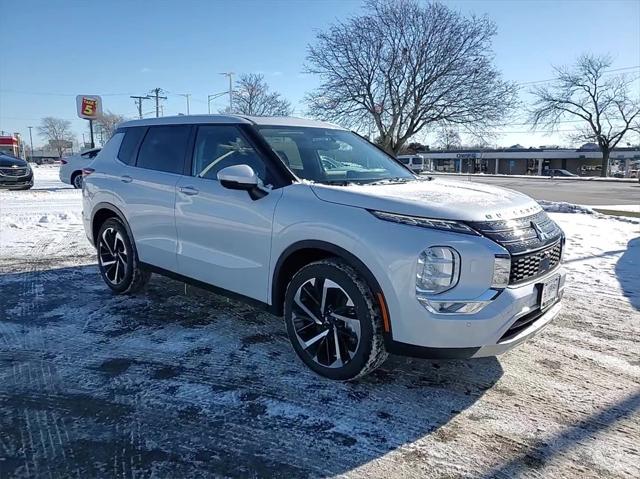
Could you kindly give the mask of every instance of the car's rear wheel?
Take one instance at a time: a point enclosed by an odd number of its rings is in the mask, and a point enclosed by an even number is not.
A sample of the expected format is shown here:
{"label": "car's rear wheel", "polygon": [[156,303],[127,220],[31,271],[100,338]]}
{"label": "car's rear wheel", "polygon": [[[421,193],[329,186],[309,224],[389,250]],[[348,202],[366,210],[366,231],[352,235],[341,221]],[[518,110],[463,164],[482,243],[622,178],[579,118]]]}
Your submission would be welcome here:
{"label": "car's rear wheel", "polygon": [[72,185],[77,189],[82,189],[83,177],[81,172],[77,172],[73,174],[72,181]]}
{"label": "car's rear wheel", "polygon": [[104,281],[112,290],[118,293],[131,293],[139,291],[144,288],[150,277],[150,273],[141,269],[134,245],[123,224],[118,218],[109,218],[104,222],[99,231],[96,245],[97,249],[99,270]]}
{"label": "car's rear wheel", "polygon": [[284,314],[288,335],[297,354],[310,369],[327,378],[339,380],[351,380],[371,372],[384,362],[387,356],[382,335],[382,321],[380,307],[364,278],[352,267],[340,259],[334,258],[311,263],[299,270],[292,279],[285,294]]}

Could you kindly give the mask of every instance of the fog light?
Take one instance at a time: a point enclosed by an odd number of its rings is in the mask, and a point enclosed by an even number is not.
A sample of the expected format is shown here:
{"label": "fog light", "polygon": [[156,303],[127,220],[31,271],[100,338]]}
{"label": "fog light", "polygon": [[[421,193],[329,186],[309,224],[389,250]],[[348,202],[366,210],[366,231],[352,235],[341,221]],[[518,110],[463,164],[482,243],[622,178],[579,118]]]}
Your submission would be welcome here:
{"label": "fog light", "polygon": [[506,256],[496,256],[494,259],[494,267],[493,272],[492,283],[491,287],[495,289],[503,289],[507,287],[509,283],[510,275],[511,264],[510,257]]}
{"label": "fog light", "polygon": [[433,301],[433,300],[418,296],[418,301],[431,312],[439,314],[473,314],[478,312],[491,302],[489,301],[456,302],[446,301]]}
{"label": "fog light", "polygon": [[460,257],[457,251],[450,247],[438,246],[425,249],[418,258],[417,262],[416,285],[416,292],[418,296],[422,294],[436,294],[441,293],[450,289],[458,282],[460,271]]}

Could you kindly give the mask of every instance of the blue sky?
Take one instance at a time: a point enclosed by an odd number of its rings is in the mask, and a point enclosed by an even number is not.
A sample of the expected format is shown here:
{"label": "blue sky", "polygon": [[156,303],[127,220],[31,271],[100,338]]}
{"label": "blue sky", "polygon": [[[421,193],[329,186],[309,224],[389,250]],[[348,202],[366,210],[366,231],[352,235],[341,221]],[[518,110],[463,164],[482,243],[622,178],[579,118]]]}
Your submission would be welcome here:
{"label": "blue sky", "polygon": [[[86,122],[75,118],[75,94],[103,94],[103,108],[130,117],[136,116],[136,109],[129,95],[143,95],[158,86],[169,92],[164,107],[165,115],[186,112],[185,99],[178,93],[191,93],[191,113],[207,113],[206,95],[227,90],[227,80],[219,72],[262,72],[271,86],[291,100],[299,115],[304,112],[303,95],[317,84],[317,78],[302,74],[307,44],[314,41],[315,31],[324,29],[337,19],[359,13],[363,7],[360,1],[314,0],[207,1],[203,0],[157,1],[70,1],[0,0],[0,130],[20,132],[28,138],[28,125],[37,125],[41,117],[52,116],[70,119],[78,136],[87,131]],[[498,34],[494,41],[495,61],[507,80],[528,82],[553,78],[551,66],[570,63],[582,52],[611,53],[615,60],[614,68],[640,66],[640,0],[577,1],[494,1],[452,0],[444,3],[465,13],[486,14],[497,23]],[[563,133],[550,136],[529,133],[527,125],[511,125],[496,142],[501,145],[520,143],[526,146],[566,143]],[[211,105],[216,110],[224,106],[227,100],[222,97]],[[146,102],[144,112],[152,112],[152,103]],[[42,140],[34,138],[36,146]]]}

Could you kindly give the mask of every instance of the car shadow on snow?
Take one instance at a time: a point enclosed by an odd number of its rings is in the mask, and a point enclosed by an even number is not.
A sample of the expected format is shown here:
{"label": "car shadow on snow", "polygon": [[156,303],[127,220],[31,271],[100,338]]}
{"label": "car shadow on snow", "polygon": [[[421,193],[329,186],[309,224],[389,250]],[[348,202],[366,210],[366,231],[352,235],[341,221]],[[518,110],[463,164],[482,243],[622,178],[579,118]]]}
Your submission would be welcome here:
{"label": "car shadow on snow", "polygon": [[626,249],[616,264],[615,268],[615,272],[623,291],[624,296],[628,298],[631,304],[635,309],[640,310],[640,236],[629,241]]}
{"label": "car shadow on snow", "polygon": [[4,300],[0,306],[0,428],[3,432],[4,461],[0,461],[0,476],[60,475],[117,476],[149,475],[188,477],[215,474],[236,477],[288,477],[327,476],[344,473],[396,450],[404,461],[419,463],[428,452],[402,447],[424,437],[437,442],[453,441],[458,432],[441,428],[474,403],[501,378],[502,368],[496,358],[444,362],[392,357],[380,369],[358,382],[342,383],[325,380],[304,367],[289,344],[281,319],[234,301],[190,288],[171,280],[154,276],[146,293],[131,297],[115,296],[103,284],[94,265],[1,275],[0,288]]}

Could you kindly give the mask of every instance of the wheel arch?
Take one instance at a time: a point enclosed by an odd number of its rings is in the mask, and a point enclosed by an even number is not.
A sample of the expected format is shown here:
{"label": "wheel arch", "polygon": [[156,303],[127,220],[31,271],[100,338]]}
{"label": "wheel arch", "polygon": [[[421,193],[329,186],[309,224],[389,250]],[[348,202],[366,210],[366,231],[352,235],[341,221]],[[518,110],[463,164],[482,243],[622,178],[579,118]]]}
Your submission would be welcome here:
{"label": "wheel arch", "polygon": [[[312,262],[329,257],[337,257],[345,261],[363,276],[375,295],[383,293],[379,283],[371,271],[357,256],[343,248],[332,243],[319,240],[305,240],[294,243],[286,248],[279,257],[273,272],[271,292],[271,310],[277,315],[282,316],[284,307],[284,297],[287,286],[294,274],[303,266]],[[388,306],[384,305],[385,311]]]}
{"label": "wheel arch", "polygon": [[92,240],[95,247],[99,230],[101,226],[108,218],[115,217],[119,219],[123,224],[133,245],[134,243],[133,236],[129,225],[122,211],[112,204],[103,202],[97,204],[94,208],[91,217],[91,222]]}

